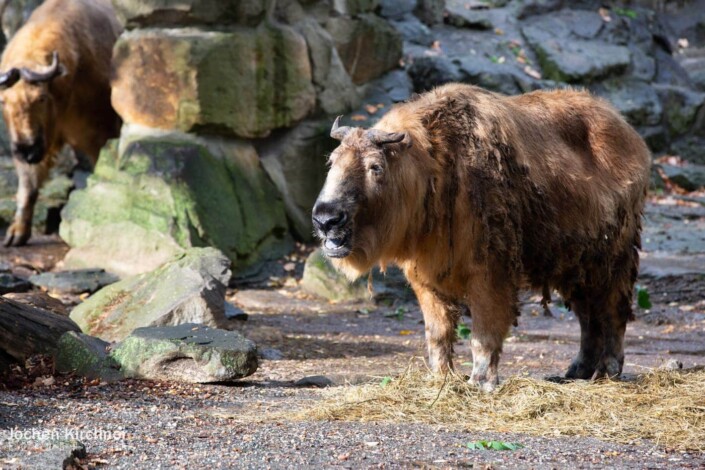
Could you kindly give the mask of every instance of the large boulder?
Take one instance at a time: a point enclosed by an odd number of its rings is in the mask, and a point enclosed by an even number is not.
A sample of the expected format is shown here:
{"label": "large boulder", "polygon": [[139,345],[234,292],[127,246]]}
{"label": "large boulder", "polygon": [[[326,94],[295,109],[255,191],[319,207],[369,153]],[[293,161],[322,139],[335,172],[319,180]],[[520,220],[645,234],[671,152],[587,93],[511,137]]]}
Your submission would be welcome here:
{"label": "large boulder", "polygon": [[210,130],[248,138],[267,136],[272,129],[289,126],[307,116],[315,107],[315,95],[307,46],[303,37],[290,27],[265,23],[257,28],[240,28],[227,32],[205,31],[194,29],[146,29],[127,32],[120,37],[114,49],[114,64],[116,72],[112,93],[113,106],[126,122],[164,129],[176,129],[184,132]]}
{"label": "large boulder", "polygon": [[341,59],[354,83],[361,84],[371,80],[398,66],[402,53],[402,39],[399,33],[383,19],[373,14],[362,14],[355,18],[351,18],[343,16],[329,18],[325,27],[332,37]]}
{"label": "large boulder", "polygon": [[178,132],[155,134],[146,129],[125,127],[119,142],[113,142],[103,149],[96,168],[85,190],[74,191],[62,213],[61,236],[72,248],[65,260],[66,269],[101,268],[121,276],[146,272],[156,268],[172,256],[189,247],[214,246],[224,252],[235,264],[234,268],[239,275],[256,269],[260,261],[277,258],[292,248],[283,205],[275,188],[264,172],[255,149],[248,143],[220,138],[203,138]]}
{"label": "large boulder", "polygon": [[295,25],[296,29],[306,40],[311,61],[313,81],[317,90],[317,105],[325,113],[331,115],[342,114],[359,105],[359,97],[352,81],[346,70],[330,35],[318,22],[311,18],[307,18]]}
{"label": "large boulder", "polygon": [[536,53],[544,78],[571,83],[590,83],[612,75],[618,75],[627,70],[631,63],[631,54],[629,48],[596,39],[605,23],[597,13],[583,10],[564,10],[557,13],[538,17],[527,24],[521,30],[526,40]]}
{"label": "large boulder", "polygon": [[320,190],[324,183],[327,171],[326,156],[336,146],[336,142],[329,137],[331,120],[307,121],[288,131],[266,141],[258,149],[263,166],[282,195],[291,227],[297,237],[302,240],[310,240],[312,236],[311,211]]}
{"label": "large boulder", "polygon": [[603,82],[600,87],[596,88],[597,93],[606,98],[623,114],[632,125],[637,126],[654,126],[659,124],[662,120],[663,109],[657,93],[651,84],[642,81],[634,80],[616,80]]}
{"label": "large boulder", "polygon": [[[656,84],[655,88],[661,101],[662,106],[665,111],[665,120],[668,128],[673,136],[683,135],[691,131],[696,122],[699,112],[704,109],[705,101],[705,93],[691,90],[683,87],[677,86]],[[705,133],[705,126],[698,131]]]}
{"label": "large boulder", "polygon": [[231,275],[230,262],[222,253],[212,248],[189,249],[150,273],[130,277],[102,289],[74,309],[70,316],[84,332],[108,341],[122,340],[135,329],[140,327],[174,325],[192,322],[218,327],[228,324],[225,314],[225,290]]}
{"label": "large boulder", "polygon": [[180,26],[200,24],[210,25],[215,24],[256,24],[264,17],[266,5],[265,0],[112,0],[113,5],[119,20],[128,28],[151,26]]}
{"label": "large boulder", "polygon": [[113,349],[111,356],[121,367],[121,372],[130,377],[155,380],[178,381],[190,383],[228,382],[253,374],[258,366],[257,349],[254,343],[236,332],[214,329],[192,323],[176,326],[153,328],[139,328]]}

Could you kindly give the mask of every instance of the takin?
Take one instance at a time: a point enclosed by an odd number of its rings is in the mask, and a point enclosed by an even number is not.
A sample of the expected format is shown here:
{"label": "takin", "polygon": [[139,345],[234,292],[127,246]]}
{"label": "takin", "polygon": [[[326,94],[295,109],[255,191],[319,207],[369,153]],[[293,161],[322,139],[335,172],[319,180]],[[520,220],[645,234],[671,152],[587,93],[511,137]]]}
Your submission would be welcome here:
{"label": "takin", "polygon": [[579,320],[581,330],[580,351],[568,369],[565,377],[583,379],[619,376],[624,362],[623,342],[627,322],[633,318],[632,300],[639,260],[641,218],[650,175],[650,152],[642,139],[610,104],[583,91],[566,90],[542,91],[508,97],[468,85],[449,84],[392,108],[371,130],[334,125],[330,136],[342,142],[330,156],[330,171],[312,212],[313,225],[325,255],[352,280],[378,265],[396,264],[402,268],[418,299],[424,318],[429,364],[437,373],[451,371],[455,329],[461,313],[468,308],[472,318],[473,369],[470,382],[489,392],[498,385],[498,364],[503,342],[518,315],[518,290],[537,289],[548,302],[551,290],[558,290]]}
{"label": "takin", "polygon": [[6,232],[5,245],[19,246],[25,244],[31,235],[33,213],[39,190],[52,165],[56,154],[66,144],[88,156],[94,165],[100,149],[108,139],[119,135],[120,120],[111,105],[111,90],[110,85],[112,48],[121,30],[109,0],[48,0],[33,12],[28,20],[7,45],[0,64],[0,100],[11,143],[13,161],[18,174],[17,209],[13,222]]}

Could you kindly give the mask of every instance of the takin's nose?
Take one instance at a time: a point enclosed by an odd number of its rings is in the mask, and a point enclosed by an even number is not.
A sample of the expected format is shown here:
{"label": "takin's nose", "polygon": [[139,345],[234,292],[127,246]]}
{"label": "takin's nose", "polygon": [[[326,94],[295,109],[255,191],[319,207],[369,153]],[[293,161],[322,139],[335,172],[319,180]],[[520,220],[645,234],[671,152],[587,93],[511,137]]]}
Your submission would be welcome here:
{"label": "takin's nose", "polygon": [[312,217],[313,226],[319,234],[326,235],[333,230],[343,227],[347,221],[348,217],[346,212],[335,207],[335,205],[328,203],[319,203],[317,202],[313,208]]}
{"label": "takin's nose", "polygon": [[12,152],[19,159],[31,164],[38,163],[42,159],[44,152],[44,146],[42,140],[38,139],[33,143],[29,144],[23,143],[17,143],[12,145]]}

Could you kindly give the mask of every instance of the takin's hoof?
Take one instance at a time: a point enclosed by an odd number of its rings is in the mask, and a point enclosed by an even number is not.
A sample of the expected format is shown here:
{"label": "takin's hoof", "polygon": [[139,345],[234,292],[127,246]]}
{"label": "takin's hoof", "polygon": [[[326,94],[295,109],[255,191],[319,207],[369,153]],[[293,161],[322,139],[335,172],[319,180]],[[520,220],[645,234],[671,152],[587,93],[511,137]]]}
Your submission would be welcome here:
{"label": "takin's hoof", "polygon": [[12,224],[7,230],[4,241],[4,246],[7,247],[12,246],[17,247],[26,245],[31,235],[31,231],[21,229],[17,228],[15,224]]}
{"label": "takin's hoof", "polygon": [[495,390],[499,383],[498,377],[488,379],[485,377],[477,377],[473,376],[469,379],[468,383],[472,385],[476,386],[482,391],[487,393],[491,392]]}
{"label": "takin's hoof", "polygon": [[599,361],[591,378],[592,380],[596,380],[604,378],[613,379],[617,378],[621,375],[623,364],[623,359],[619,359],[615,357],[603,357]]}
{"label": "takin's hoof", "polygon": [[565,375],[565,378],[570,379],[584,379],[582,380],[590,379],[594,374],[596,369],[595,366],[590,366],[586,360],[580,359],[575,359],[571,364]]}

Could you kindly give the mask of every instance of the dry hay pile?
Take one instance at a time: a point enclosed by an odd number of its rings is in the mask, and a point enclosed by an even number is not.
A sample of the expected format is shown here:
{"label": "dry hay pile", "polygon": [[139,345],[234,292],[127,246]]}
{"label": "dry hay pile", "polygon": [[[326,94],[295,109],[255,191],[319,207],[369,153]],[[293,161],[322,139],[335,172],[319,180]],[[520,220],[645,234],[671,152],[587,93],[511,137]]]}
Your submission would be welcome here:
{"label": "dry hay pile", "polygon": [[639,376],[635,381],[606,381],[596,382],[580,381],[557,383],[530,378],[516,377],[506,380],[494,393],[486,394],[467,384],[464,378],[455,375],[439,378],[416,366],[411,366],[404,374],[383,386],[379,383],[328,390],[326,399],[314,407],[298,415],[300,419],[407,422],[452,425],[475,431],[511,432],[542,436],[588,436],[624,443],[635,443],[645,438],[671,448],[705,451],[705,370],[666,371],[658,370]]}

